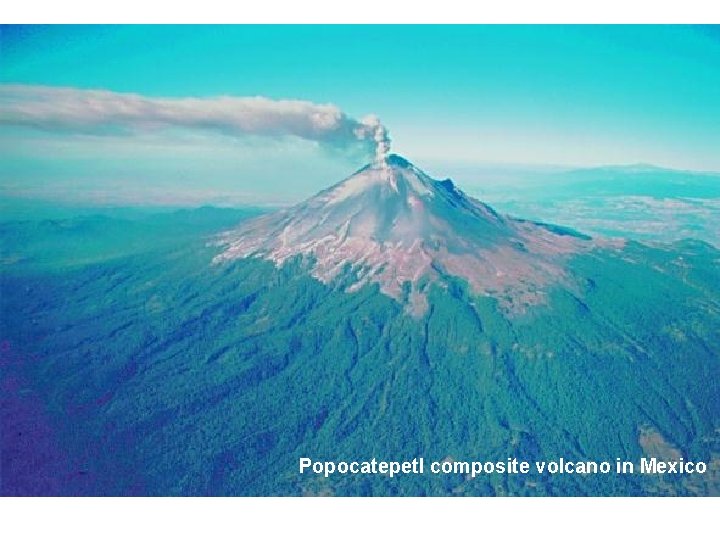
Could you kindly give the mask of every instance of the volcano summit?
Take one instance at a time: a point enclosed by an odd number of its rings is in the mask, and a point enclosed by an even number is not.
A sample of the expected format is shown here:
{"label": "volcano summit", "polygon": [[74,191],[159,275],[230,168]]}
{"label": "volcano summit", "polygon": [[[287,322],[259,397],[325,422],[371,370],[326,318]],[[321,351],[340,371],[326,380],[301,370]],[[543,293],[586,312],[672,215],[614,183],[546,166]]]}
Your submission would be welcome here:
{"label": "volcano summit", "polygon": [[367,165],[346,179],[296,206],[243,224],[238,228],[223,234],[219,243],[225,250],[214,259],[218,262],[249,257],[265,258],[279,265],[296,256],[302,256],[310,266],[312,275],[327,285],[342,277],[343,289],[350,293],[369,283],[377,283],[383,293],[396,299],[405,299],[413,313],[420,315],[427,309],[426,293],[429,286],[450,276],[465,279],[475,294],[497,297],[509,311],[519,311],[543,301],[545,287],[561,282],[572,288],[574,281],[566,272],[564,263],[568,256],[593,249],[598,243],[570,230],[501,216],[489,206],[466,195],[449,180],[436,181],[399,155],[389,155]]}

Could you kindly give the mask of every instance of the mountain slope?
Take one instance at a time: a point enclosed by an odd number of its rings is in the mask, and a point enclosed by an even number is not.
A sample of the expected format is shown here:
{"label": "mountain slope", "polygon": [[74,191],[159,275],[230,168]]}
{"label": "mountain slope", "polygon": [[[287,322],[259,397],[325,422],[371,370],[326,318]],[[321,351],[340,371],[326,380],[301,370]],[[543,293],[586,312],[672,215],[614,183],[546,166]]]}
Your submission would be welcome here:
{"label": "mountain slope", "polygon": [[[508,219],[443,183],[433,183],[404,162],[390,160],[396,187],[381,166],[360,170],[361,182],[342,183],[293,209],[243,222],[218,238],[207,229],[167,243],[166,235],[197,229],[182,212],[147,230],[141,250],[121,256],[95,257],[82,264],[32,264],[32,235],[21,235],[1,275],[2,494],[69,495],[718,495],[720,486],[720,251],[699,241],[652,247],[633,242],[607,245],[556,227]],[[506,460],[627,460],[639,464],[641,457],[677,458],[708,463],[709,473],[700,476],[528,474],[507,475],[337,476],[299,475],[299,457],[321,460]],[[495,263],[497,269],[511,275],[517,259],[533,270],[495,293],[493,282],[467,268]],[[81,229],[89,236],[101,234],[96,226],[52,224],[54,242],[72,244]],[[337,273],[324,273],[336,259],[330,247],[346,251]],[[420,240],[406,263],[400,256],[409,240]],[[422,215],[407,201],[413,196],[424,205]],[[542,301],[526,301],[528,291],[542,292]],[[421,273],[396,273],[393,264]],[[425,267],[418,252],[435,259]],[[449,253],[462,262],[449,266]]]}
{"label": "mountain slope", "polygon": [[519,310],[543,301],[547,285],[564,281],[571,287],[564,268],[567,256],[596,248],[600,243],[571,231],[501,216],[488,206],[467,196],[449,180],[435,181],[400,156],[390,155],[363,168],[343,181],[296,206],[243,224],[237,229],[224,233],[219,243],[226,250],[215,258],[216,262],[248,257],[262,257],[280,265],[297,255],[311,262],[313,276],[325,283],[333,283],[339,275],[345,277],[343,288],[351,292],[368,283],[378,283],[382,292],[396,299],[408,298],[414,313],[423,314],[427,308],[426,292],[429,285],[448,276],[459,277],[467,281],[476,294],[501,297],[510,309]]}

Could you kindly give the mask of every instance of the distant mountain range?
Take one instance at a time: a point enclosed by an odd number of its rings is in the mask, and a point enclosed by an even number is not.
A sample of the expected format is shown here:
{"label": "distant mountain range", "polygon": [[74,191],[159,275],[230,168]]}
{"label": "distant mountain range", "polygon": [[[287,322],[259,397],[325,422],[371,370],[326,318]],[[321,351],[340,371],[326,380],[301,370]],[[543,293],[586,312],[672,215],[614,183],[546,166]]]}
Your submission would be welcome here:
{"label": "distant mountain range", "polygon": [[[400,156],[387,156],[294,207],[258,216],[205,211],[167,214],[159,221],[82,218],[38,225],[17,222],[2,225],[2,494],[220,495],[719,495],[720,483],[720,251],[708,243],[692,240],[657,245],[585,235],[566,227],[510,217],[465,194],[451,180],[435,180]],[[705,475],[524,475],[322,476],[298,474],[300,456],[320,460],[408,460],[422,456],[430,460],[582,460],[639,462],[643,457],[708,463]],[[90,255],[75,264],[66,255],[87,248]]]}
{"label": "distant mountain range", "polygon": [[462,173],[469,191],[487,201],[500,211],[537,220],[564,224],[590,234],[665,243],[691,238],[701,240],[720,247],[720,174],[666,169],[649,165],[630,165],[568,170],[467,170]]}

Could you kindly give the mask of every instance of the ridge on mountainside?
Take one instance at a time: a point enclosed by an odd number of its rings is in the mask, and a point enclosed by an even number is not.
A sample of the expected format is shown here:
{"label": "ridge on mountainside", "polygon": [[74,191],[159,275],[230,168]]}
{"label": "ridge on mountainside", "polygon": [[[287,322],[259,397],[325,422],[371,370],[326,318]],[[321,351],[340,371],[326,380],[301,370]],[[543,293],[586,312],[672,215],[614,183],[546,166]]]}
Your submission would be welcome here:
{"label": "ridge on mountainside", "polygon": [[384,294],[399,300],[406,299],[411,312],[420,316],[427,308],[427,287],[450,276],[465,279],[475,294],[497,297],[509,311],[523,310],[525,306],[544,302],[543,288],[560,281],[572,289],[573,281],[566,271],[564,261],[571,255],[609,245],[608,241],[595,240],[567,229],[500,215],[489,206],[465,194],[449,180],[434,180],[403,157],[392,154],[365,166],[344,180],[291,208],[245,222],[220,236],[218,243],[225,250],[214,259],[216,263],[240,258],[255,257],[271,260],[278,266],[299,255],[309,262],[311,274],[324,283],[332,283],[342,276],[344,290],[352,292],[369,283],[377,283]]}

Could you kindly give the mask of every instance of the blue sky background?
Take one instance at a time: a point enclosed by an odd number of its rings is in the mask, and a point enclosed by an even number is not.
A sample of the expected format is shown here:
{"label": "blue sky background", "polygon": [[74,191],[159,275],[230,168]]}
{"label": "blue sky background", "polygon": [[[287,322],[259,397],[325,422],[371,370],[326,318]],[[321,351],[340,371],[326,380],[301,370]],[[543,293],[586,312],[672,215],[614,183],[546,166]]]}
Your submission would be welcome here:
{"label": "blue sky background", "polygon": [[[641,26],[486,26],[476,27],[327,26],[309,27],[283,26],[184,26],[2,27],[0,39],[0,83],[58,86],[137,93],[149,97],[265,96],[335,104],[353,118],[376,113],[390,130],[394,151],[441,176],[446,165],[483,168],[489,164],[518,164],[580,166],[639,163],[694,170],[720,170],[720,31],[715,27]],[[0,187],[4,195],[120,203],[291,202],[337,181],[363,164],[361,158],[323,151],[305,141],[283,138],[229,137],[218,134],[182,132],[98,137],[8,125],[0,123]]]}

